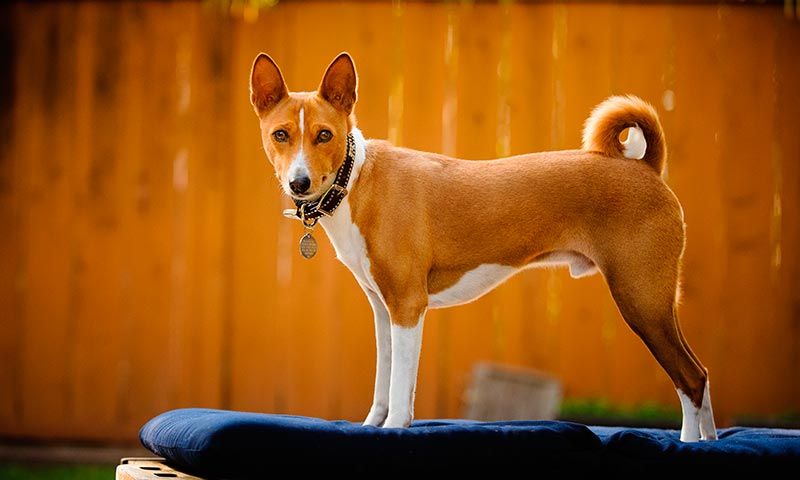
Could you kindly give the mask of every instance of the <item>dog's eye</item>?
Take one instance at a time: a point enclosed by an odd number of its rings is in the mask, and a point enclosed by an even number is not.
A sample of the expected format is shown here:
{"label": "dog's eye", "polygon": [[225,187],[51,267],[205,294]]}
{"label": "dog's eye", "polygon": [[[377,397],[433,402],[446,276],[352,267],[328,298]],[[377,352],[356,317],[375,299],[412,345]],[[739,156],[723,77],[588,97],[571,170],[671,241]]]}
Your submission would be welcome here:
{"label": "dog's eye", "polygon": [[318,133],[317,140],[320,143],[325,143],[329,142],[332,138],[333,134],[328,130],[322,130]]}
{"label": "dog's eye", "polygon": [[278,130],[274,132],[273,132],[272,136],[276,142],[283,143],[287,141],[289,137],[288,133],[284,130]]}

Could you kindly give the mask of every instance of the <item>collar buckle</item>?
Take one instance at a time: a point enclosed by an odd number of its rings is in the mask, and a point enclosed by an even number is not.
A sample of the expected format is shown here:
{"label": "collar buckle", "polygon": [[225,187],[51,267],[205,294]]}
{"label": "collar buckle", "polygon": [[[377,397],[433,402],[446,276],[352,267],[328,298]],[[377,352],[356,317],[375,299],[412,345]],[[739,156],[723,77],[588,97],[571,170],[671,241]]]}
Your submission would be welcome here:
{"label": "collar buckle", "polygon": [[[334,210],[348,193],[346,188],[334,182],[331,186],[321,198],[316,210],[326,216],[332,216]],[[336,199],[331,206],[330,210],[326,209],[326,206],[331,199]]]}

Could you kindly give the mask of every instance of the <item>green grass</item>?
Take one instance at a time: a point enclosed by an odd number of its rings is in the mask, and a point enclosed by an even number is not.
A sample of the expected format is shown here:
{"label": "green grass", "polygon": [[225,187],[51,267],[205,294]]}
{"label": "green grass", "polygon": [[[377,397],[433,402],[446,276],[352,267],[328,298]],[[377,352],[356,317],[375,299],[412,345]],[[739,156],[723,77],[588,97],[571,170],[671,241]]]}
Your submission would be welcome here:
{"label": "green grass", "polygon": [[561,418],[603,418],[614,419],[621,418],[651,422],[680,422],[681,415],[678,409],[651,402],[638,405],[625,407],[612,404],[604,399],[566,399],[562,405],[560,414]]}
{"label": "green grass", "polygon": [[0,463],[0,479],[5,480],[113,480],[115,476],[115,466],[84,465],[50,465],[10,463]]}

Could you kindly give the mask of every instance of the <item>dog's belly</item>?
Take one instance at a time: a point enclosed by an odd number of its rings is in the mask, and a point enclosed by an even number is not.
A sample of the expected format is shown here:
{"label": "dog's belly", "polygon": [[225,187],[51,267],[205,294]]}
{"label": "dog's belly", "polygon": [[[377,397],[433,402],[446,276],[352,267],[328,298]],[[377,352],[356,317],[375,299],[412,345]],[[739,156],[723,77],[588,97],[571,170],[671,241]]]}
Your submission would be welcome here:
{"label": "dog's belly", "polygon": [[533,262],[522,267],[518,267],[496,264],[483,264],[463,274],[456,283],[441,291],[428,296],[428,308],[440,308],[454,306],[468,303],[482,296],[492,290],[518,272],[528,268],[568,265],[573,279],[591,275],[597,272],[596,265],[588,258],[576,252],[559,251],[549,253],[537,258]]}
{"label": "dog's belly", "polygon": [[440,308],[458,305],[470,302],[490,291],[521,269],[507,265],[491,264],[484,264],[463,274],[455,284],[435,294],[429,294],[428,299],[429,308]]}

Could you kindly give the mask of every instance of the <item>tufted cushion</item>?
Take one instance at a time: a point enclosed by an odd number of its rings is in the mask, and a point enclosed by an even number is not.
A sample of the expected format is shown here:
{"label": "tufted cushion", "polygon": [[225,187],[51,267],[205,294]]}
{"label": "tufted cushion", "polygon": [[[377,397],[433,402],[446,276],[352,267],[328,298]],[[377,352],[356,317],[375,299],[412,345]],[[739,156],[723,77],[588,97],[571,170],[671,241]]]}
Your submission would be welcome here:
{"label": "tufted cushion", "polygon": [[140,439],[146,447],[180,470],[206,478],[266,478],[280,472],[400,472],[485,473],[494,474],[519,472],[572,474],[625,473],[683,473],[687,472],[775,474],[786,468],[800,468],[800,430],[733,428],[719,430],[720,440],[713,442],[682,443],[676,430],[587,427],[576,423],[545,421],[482,422],[459,420],[417,421],[408,429],[381,429],[344,421],[329,421],[307,417],[236,412],[205,409],[181,409],[167,412],[152,419],[141,429]]}

